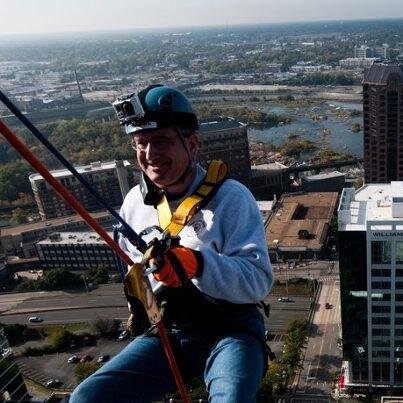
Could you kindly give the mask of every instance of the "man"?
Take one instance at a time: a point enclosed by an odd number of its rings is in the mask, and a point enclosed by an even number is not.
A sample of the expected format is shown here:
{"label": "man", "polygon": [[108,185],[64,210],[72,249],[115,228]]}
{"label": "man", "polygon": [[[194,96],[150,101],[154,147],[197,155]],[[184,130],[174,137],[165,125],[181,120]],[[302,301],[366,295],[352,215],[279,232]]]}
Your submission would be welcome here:
{"label": "man", "polygon": [[[211,402],[246,403],[255,401],[257,391],[266,366],[263,318],[256,305],[270,290],[273,279],[262,222],[256,203],[249,191],[240,183],[227,178],[219,187],[211,200],[196,213],[180,232],[180,245],[173,248],[163,256],[156,271],[148,276],[159,303],[164,307],[164,320],[181,372],[185,379],[203,377]],[[197,189],[207,173],[195,162],[199,144],[196,132],[198,128],[197,119],[187,98],[175,89],[164,86],[151,86],[130,99],[130,103],[116,108],[132,141],[143,176],[142,182],[131,190],[125,199],[121,209],[122,218],[148,242],[160,234],[155,226],[162,227],[161,216],[156,207],[164,195],[172,212]],[[79,386],[72,395],[71,402],[151,402],[176,389],[173,377],[158,336],[150,332],[135,338],[125,349]],[[141,261],[142,255],[124,238],[120,244],[135,261]],[[173,259],[180,266],[182,276],[173,267]]]}

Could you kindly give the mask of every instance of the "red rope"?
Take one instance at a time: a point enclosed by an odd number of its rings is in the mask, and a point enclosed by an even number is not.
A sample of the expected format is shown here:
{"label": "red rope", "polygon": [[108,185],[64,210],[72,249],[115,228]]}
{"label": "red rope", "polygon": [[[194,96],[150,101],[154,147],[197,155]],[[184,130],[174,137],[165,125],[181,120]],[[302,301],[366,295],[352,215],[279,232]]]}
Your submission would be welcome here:
{"label": "red rope", "polygon": [[[0,132],[24,159],[48,182],[64,201],[70,205],[84,220],[92,229],[97,232],[100,236],[125,263],[131,266],[133,262],[130,258],[87,211],[80,203],[58,180],[54,178],[46,167],[34,155],[29,149],[8,127],[0,118]],[[156,325],[158,330],[161,341],[176,382],[178,388],[184,402],[189,403],[190,401],[174,355],[165,329],[161,321]]]}

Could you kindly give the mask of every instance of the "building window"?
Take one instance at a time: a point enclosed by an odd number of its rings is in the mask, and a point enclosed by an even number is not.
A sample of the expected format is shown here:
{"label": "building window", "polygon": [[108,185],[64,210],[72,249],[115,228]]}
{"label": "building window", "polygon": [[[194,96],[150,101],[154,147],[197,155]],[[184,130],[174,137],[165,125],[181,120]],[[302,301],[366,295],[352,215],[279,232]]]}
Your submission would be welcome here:
{"label": "building window", "polygon": [[389,367],[389,363],[380,363],[375,362],[373,365],[373,378],[375,382],[384,381],[389,381],[389,372],[390,368]]}
{"label": "building window", "polygon": [[390,355],[389,351],[373,351],[373,357],[377,357],[380,358],[378,357],[389,358],[390,356]]}
{"label": "building window", "polygon": [[390,345],[390,341],[391,340],[387,339],[382,338],[384,339],[374,340],[373,341],[373,347],[389,347]]}
{"label": "building window", "polygon": [[388,328],[382,328],[380,329],[372,329],[372,335],[375,336],[390,336],[390,329]]}
{"label": "building window", "polygon": [[376,282],[372,282],[372,289],[390,289],[390,282],[386,281],[380,281]]}
{"label": "building window", "polygon": [[372,277],[390,277],[391,273],[389,269],[377,269],[373,268],[372,271]]}
{"label": "building window", "polygon": [[372,306],[372,312],[375,313],[386,313],[390,314],[390,306],[382,305],[374,305],[376,306]]}
{"label": "building window", "polygon": [[372,263],[379,264],[386,264],[391,263],[391,242],[389,241],[373,241],[371,245],[371,255]]}
{"label": "building window", "polygon": [[372,319],[372,324],[375,325],[390,325],[390,318],[388,317],[375,317],[373,318]]}

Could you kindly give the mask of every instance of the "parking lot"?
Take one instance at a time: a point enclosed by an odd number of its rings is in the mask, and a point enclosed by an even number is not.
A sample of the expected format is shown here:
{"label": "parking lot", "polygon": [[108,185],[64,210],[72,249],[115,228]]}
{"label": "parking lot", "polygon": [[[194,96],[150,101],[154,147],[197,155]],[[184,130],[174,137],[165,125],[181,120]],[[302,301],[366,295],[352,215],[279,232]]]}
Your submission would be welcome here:
{"label": "parking lot", "polygon": [[63,382],[60,390],[72,390],[77,385],[74,372],[77,364],[68,363],[68,358],[73,355],[82,355],[87,354],[93,357],[93,361],[97,360],[99,356],[108,354],[112,357],[122,350],[129,342],[129,340],[120,341],[116,340],[99,339],[96,346],[77,348],[65,353],[59,353],[36,357],[22,357],[16,358],[18,365],[25,376],[43,385],[48,381],[52,379],[58,379]]}

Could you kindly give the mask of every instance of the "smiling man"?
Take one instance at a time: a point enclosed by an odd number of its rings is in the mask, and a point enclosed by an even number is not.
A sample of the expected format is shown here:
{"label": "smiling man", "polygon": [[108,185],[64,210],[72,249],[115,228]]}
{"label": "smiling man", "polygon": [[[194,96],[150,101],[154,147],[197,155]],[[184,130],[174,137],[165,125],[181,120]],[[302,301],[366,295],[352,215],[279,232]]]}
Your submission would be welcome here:
{"label": "smiling man", "polygon": [[[175,245],[163,255],[157,270],[148,276],[163,312],[163,318],[182,374],[186,380],[196,377],[203,378],[211,403],[246,403],[255,401],[258,388],[266,366],[267,357],[265,347],[263,318],[256,305],[269,293],[273,279],[261,217],[255,199],[244,186],[235,180],[225,178],[211,184],[210,169],[207,173],[196,161],[199,144],[197,132],[198,121],[187,98],[178,90],[157,84],[114,103],[119,118],[130,136],[142,174],[141,183],[132,189],[126,197],[121,209],[122,218],[147,241],[160,236],[158,228],[166,229],[170,224],[162,212],[169,210],[169,218],[183,202],[200,193],[200,185],[211,186],[215,189],[191,218],[179,226],[180,243]],[[161,396],[175,390],[175,384],[159,338],[144,320],[144,313],[137,307],[132,330],[137,336],[124,350],[76,388],[70,402],[147,402],[161,400]],[[138,263],[143,257],[126,239],[120,239],[121,247]]]}

